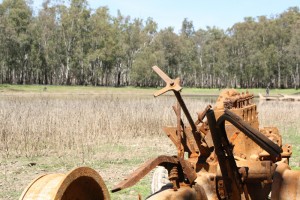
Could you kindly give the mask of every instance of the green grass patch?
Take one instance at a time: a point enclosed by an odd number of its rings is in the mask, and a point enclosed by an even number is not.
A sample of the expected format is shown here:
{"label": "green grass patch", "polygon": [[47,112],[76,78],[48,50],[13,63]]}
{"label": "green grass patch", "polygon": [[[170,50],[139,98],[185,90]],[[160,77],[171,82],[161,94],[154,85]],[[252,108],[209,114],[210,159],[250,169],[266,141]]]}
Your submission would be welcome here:
{"label": "green grass patch", "polygon": [[300,170],[300,166],[296,166],[298,167],[292,167],[292,170]]}
{"label": "green grass patch", "polygon": [[120,191],[115,193],[111,193],[111,199],[137,199],[139,193],[143,198],[145,198],[151,194],[151,177],[152,176],[148,175],[147,176],[140,180],[138,183],[131,187]]}
{"label": "green grass patch", "polygon": [[[161,88],[146,88],[127,86],[129,87],[111,87],[89,86],[72,86],[50,85],[18,85],[0,84],[0,92],[15,93],[13,92],[34,93],[70,93],[74,94],[79,93],[109,93],[124,93],[124,94],[128,93],[133,94],[131,93],[142,94],[152,94]],[[187,87],[183,89],[183,94],[202,95],[218,95],[221,90],[216,88],[209,89],[207,88],[191,88]],[[287,94],[294,94],[299,93],[299,90],[293,89],[270,89],[270,95]],[[240,92],[243,92],[247,90],[255,95],[258,95],[258,93],[265,94],[265,88],[253,89],[236,89]]]}
{"label": "green grass patch", "polygon": [[0,92],[39,92],[43,91],[44,86],[36,85],[13,85],[5,84],[1,84],[0,87]]}
{"label": "green grass patch", "polygon": [[41,93],[45,94],[49,93],[49,94],[53,93],[68,94],[87,94],[116,93],[124,94],[129,93],[135,93],[139,94],[140,93],[153,94],[156,89],[157,88],[150,88],[128,87],[113,87],[91,86],[70,86],[48,85],[18,85],[0,84],[0,92],[3,93]]}

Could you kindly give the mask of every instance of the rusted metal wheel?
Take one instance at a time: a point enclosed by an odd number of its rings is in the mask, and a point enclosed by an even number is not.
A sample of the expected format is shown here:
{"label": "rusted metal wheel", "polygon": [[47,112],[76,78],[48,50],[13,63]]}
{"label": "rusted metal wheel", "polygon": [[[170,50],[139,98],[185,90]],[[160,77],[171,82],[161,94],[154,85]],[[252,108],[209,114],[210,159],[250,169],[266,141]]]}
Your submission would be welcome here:
{"label": "rusted metal wheel", "polygon": [[65,200],[69,199],[86,200],[109,200],[110,198],[109,193],[105,184],[98,172],[90,168],[86,167],[80,167],[73,170],[66,174],[48,174],[40,176],[31,183],[28,186],[23,192],[19,200],[35,200],[39,199],[48,200]]}

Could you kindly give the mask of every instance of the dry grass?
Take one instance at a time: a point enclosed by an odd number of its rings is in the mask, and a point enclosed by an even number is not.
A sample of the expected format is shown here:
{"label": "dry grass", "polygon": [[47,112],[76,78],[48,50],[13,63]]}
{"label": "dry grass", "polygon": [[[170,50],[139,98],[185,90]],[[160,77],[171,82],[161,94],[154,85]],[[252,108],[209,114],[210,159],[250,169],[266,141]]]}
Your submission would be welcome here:
{"label": "dry grass", "polygon": [[[155,99],[150,96],[112,95],[51,95],[42,95],[22,95],[2,96],[0,103],[0,134],[1,140],[0,147],[1,151],[0,180],[1,189],[0,198],[7,199],[15,199],[30,181],[39,174],[43,174],[47,172],[65,172],[76,166],[87,165],[97,169],[110,187],[139,165],[150,158],[162,154],[173,154],[174,148],[162,132],[161,128],[163,124],[172,124],[175,118],[170,107],[175,101],[172,97],[164,97]],[[29,166],[28,163],[37,163],[33,166]],[[132,193],[130,189],[125,194]],[[125,195],[121,193],[118,197]]]}
{"label": "dry grass", "polygon": [[88,157],[93,148],[109,143],[113,143],[118,144],[122,138],[135,138],[141,136],[146,136],[161,135],[160,128],[163,124],[168,124],[173,120],[169,110],[166,106],[168,102],[167,98],[156,99],[140,97],[130,98],[130,96],[120,97],[112,95],[106,96],[64,96],[54,97],[47,95],[43,96],[26,97],[12,96],[4,98],[0,101],[1,105],[0,122],[2,144],[1,142],[2,156],[6,157],[13,156],[24,156],[28,157],[37,156],[43,156],[55,153],[64,155],[66,151],[71,151],[77,155],[83,153],[87,154],[82,159]]}
{"label": "dry grass", "polygon": [[[0,199],[16,199],[31,180],[40,174],[52,172],[65,172],[77,166],[84,165],[90,166],[99,171],[110,189],[126,175],[132,171],[142,163],[150,158],[164,154],[171,155],[176,154],[176,150],[161,130],[162,125],[173,125],[177,121],[171,108],[175,102],[175,98],[171,96],[156,97],[141,95],[117,95],[111,94],[85,95],[64,95],[36,94],[26,95],[18,94],[1,96],[0,101],[0,173]],[[295,157],[292,161],[293,166],[299,166],[300,150],[298,146],[300,139],[300,125],[298,121],[300,114],[300,104],[295,102],[281,104],[269,102],[259,104],[259,115],[262,125],[266,126],[271,125],[278,126],[282,134],[285,142],[293,144]],[[136,199],[138,191],[144,195],[149,193],[149,175],[139,184],[132,188],[113,195],[113,199]],[[193,117],[209,103],[195,98],[186,98],[186,103]]]}

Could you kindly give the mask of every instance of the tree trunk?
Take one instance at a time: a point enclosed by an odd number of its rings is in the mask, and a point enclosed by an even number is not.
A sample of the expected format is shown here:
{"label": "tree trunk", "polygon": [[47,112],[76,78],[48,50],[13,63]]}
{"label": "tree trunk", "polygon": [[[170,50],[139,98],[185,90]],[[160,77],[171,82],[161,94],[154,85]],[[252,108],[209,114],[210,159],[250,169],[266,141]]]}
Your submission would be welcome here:
{"label": "tree trunk", "polygon": [[284,88],[288,88],[288,76],[286,74],[284,84]]}
{"label": "tree trunk", "polygon": [[70,58],[68,56],[67,59],[66,67],[65,78],[65,83],[63,83],[69,85],[70,83],[70,78],[69,71],[70,69],[69,64],[70,60],[69,62]]}
{"label": "tree trunk", "polygon": [[2,63],[1,66],[1,73],[0,84],[3,84],[4,78],[4,62],[4,61],[0,63]]}
{"label": "tree trunk", "polygon": [[11,83],[13,84],[17,83],[15,81],[15,69],[12,70],[11,79]]}
{"label": "tree trunk", "polygon": [[48,68],[47,64],[44,68],[44,84],[47,85],[48,85]]}
{"label": "tree trunk", "polygon": [[299,67],[297,62],[296,66],[296,70],[295,77],[296,75],[295,79],[296,77],[295,89],[298,89],[300,86],[300,82]]}
{"label": "tree trunk", "polygon": [[115,82],[115,86],[118,87],[121,85],[121,63],[117,63],[116,66],[116,75],[115,80],[116,78]]}
{"label": "tree trunk", "polygon": [[281,88],[281,69],[280,62],[277,63],[278,71],[278,81],[277,84],[278,82],[277,87],[280,88]]}
{"label": "tree trunk", "polygon": [[197,87],[198,87],[198,85],[197,72],[195,68],[193,71],[194,82],[194,86]]}

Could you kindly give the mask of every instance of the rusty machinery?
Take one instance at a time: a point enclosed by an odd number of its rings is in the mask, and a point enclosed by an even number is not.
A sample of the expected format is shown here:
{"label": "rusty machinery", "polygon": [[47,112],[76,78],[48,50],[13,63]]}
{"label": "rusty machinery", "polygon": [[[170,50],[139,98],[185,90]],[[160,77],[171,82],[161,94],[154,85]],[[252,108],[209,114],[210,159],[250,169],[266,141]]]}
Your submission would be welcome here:
{"label": "rusty machinery", "polygon": [[[177,127],[163,127],[164,131],[177,148],[177,156],[160,156],[145,163],[116,186],[111,192],[115,192],[133,185],[157,166],[162,166],[167,169],[170,182],[169,187],[164,188],[148,197],[149,200],[162,199],[230,199],[236,200],[241,199],[300,199],[300,171],[292,171],[288,164],[292,151],[290,145],[283,145],[278,129],[274,127],[259,128],[258,114],[256,105],[252,101],[254,96],[248,92],[240,94],[236,90],[230,89],[222,91],[213,109],[209,104],[203,111],[198,114],[198,119],[194,122],[180,94],[181,88],[179,78],[173,80],[155,65],[152,69],[166,82],[166,86],[154,94],[155,98],[169,91],[173,91],[178,103],[173,108],[177,117]],[[182,110],[189,124],[185,125],[181,117]]]}
{"label": "rusty machinery", "polygon": [[[170,78],[155,65],[152,69],[166,82],[166,86],[153,95],[156,97],[172,90],[177,100],[177,105],[172,107],[177,117],[177,127],[163,127],[164,131],[177,148],[177,156],[168,156],[164,155],[148,161],[141,166],[112,189],[113,193],[132,186],[157,166],[163,166],[168,172],[169,183],[160,190],[148,197],[149,200],[163,200],[176,199],[180,200],[191,199],[207,199],[211,200],[220,199],[230,199],[234,200],[245,199],[259,200],[264,199],[300,199],[300,171],[291,170],[289,166],[289,159],[292,153],[291,146],[282,144],[282,140],[277,128],[271,127],[259,128],[258,114],[256,105],[252,101],[254,96],[248,92],[240,94],[234,89],[222,91],[213,109],[209,104],[199,115],[197,121],[193,120],[180,94],[181,88],[179,78],[174,80]],[[102,193],[102,200],[110,198],[101,178],[96,175],[87,175],[92,184],[99,182],[100,193]],[[185,125],[181,117],[182,110],[189,124]],[[69,186],[76,185],[76,179],[74,184],[68,181]],[[92,193],[88,191],[86,195]]]}

